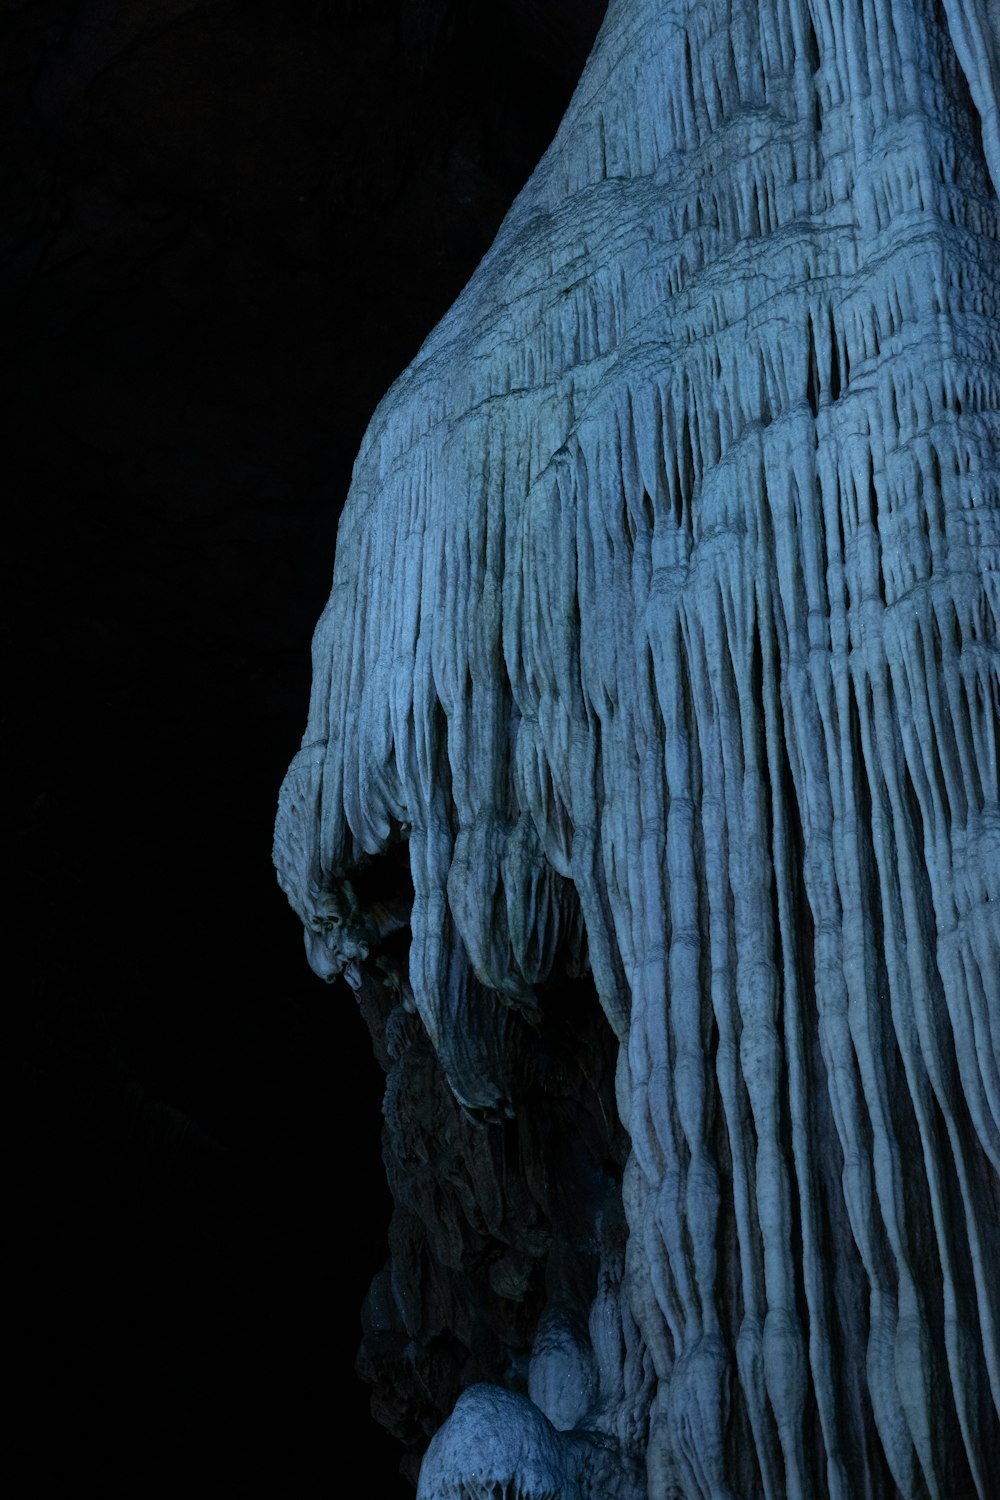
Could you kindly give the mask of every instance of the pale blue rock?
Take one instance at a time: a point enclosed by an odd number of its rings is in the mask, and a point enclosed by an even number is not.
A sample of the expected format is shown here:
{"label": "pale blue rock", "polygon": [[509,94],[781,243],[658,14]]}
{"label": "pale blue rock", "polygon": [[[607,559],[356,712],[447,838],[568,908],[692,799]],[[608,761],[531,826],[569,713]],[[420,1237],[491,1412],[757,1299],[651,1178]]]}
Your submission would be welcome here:
{"label": "pale blue rock", "polygon": [[467,288],[372,417],[340,527],[332,594],[316,632],[309,726],[282,792],[274,859],[319,973],[360,978],[380,918],[355,909],[345,881],[362,861],[406,839],[413,885],[408,973],[399,980],[466,1111],[490,1121],[517,1111],[510,1062],[555,964],[589,970],[619,1047],[617,1101],[631,1150],[621,1189],[629,1242],[619,1274],[602,1259],[590,1314],[591,1351],[536,1352],[534,1387],[556,1426],[521,1393],[467,1394],[427,1454],[421,1498],[576,1495],[569,1422],[628,1470],[631,1500],[993,1500],[1000,1492],[1000,643],[1000,22],[991,0],[615,0],[562,126]]}

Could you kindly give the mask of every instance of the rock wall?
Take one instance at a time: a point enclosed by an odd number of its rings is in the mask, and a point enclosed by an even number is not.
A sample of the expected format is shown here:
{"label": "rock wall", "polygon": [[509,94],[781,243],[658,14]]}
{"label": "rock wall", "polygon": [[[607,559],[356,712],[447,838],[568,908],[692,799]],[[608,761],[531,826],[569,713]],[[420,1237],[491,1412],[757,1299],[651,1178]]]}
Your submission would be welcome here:
{"label": "rock wall", "polygon": [[[1000,553],[1000,32],[989,6],[936,0],[616,0],[560,130],[465,291],[376,411],[359,456],[340,529],[331,599],[316,631],[309,726],[282,790],[274,856],[318,973],[349,976],[371,1015],[376,985],[392,1004],[374,1032],[405,1028],[430,1046],[470,1129],[460,1148],[471,1180],[478,1147],[533,1111],[547,1137],[567,1122],[527,1080],[538,1042],[593,981],[629,1148],[619,1179],[608,1129],[606,1189],[580,1197],[589,1230],[546,1210],[536,1249],[545,1291],[509,1338],[504,1369],[452,1363],[449,1381],[486,1390],[465,1398],[426,1462],[421,1493],[683,1497],[981,1497],[1000,1493],[998,1266],[1000,1262],[1000,802],[998,796]],[[407,1305],[394,1252],[383,1300],[416,1349],[428,1332]],[[406,849],[411,887],[390,912],[377,873]],[[606,1232],[620,1194],[628,1236],[619,1272]],[[591,1098],[579,1057],[562,1067],[573,1099]],[[440,1247],[421,1262],[430,1285],[449,1256]],[[439,1212],[470,1221],[451,1184]],[[453,1287],[478,1275],[456,1248]],[[511,1243],[528,1230],[520,1209],[506,1218]],[[520,1306],[532,1276],[498,1292]],[[405,1136],[389,1112],[389,1157]]]}

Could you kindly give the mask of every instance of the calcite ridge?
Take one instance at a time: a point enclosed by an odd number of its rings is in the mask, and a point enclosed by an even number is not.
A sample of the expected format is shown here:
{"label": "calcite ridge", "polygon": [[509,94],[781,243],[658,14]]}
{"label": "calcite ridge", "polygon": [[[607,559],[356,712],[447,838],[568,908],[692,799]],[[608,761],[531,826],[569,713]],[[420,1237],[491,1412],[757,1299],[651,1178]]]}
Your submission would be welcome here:
{"label": "calcite ridge", "polygon": [[[983,0],[615,0],[562,127],[469,285],[375,414],[358,458],[339,534],[331,598],[316,631],[309,726],[283,789],[274,849],[280,881],[305,924],[312,965],[329,978],[368,958],[325,926],[355,870],[406,847],[409,956],[397,993],[419,1019],[456,1097],[474,1121],[517,1116],[520,1073],[556,977],[590,975],[618,1050],[616,1103],[630,1146],[620,1185],[628,1236],[620,1287],[592,1329],[597,1396],[580,1425],[617,1442],[623,1466],[641,1456],[649,1500],[1000,1495],[1000,1187],[1000,649],[1000,28]],[[597,1309],[605,1263],[596,1235],[584,1256]]]}

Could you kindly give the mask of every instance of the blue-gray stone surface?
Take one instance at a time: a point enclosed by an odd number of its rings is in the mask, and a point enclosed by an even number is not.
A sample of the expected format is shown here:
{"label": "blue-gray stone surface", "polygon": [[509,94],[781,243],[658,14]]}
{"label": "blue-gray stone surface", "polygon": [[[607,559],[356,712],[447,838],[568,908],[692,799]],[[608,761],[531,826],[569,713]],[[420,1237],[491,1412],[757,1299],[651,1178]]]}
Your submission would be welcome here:
{"label": "blue-gray stone surface", "polygon": [[[995,10],[971,0],[616,0],[560,130],[465,291],[376,411],[358,457],[339,536],[332,595],[316,632],[309,726],[282,790],[274,857],[318,973],[382,989],[401,1056],[419,1024],[473,1133],[503,1131],[528,1108],[523,1075],[557,975],[590,975],[617,1049],[616,1106],[629,1143],[620,1187],[628,1241],[617,1262],[601,1226],[614,1214],[617,1186],[591,1196],[591,1241],[548,1207],[538,1246],[492,1282],[515,1305],[552,1246],[590,1283],[582,1355],[578,1285],[564,1326],[542,1311],[531,1393],[551,1406],[534,1468],[517,1440],[474,1473],[469,1399],[422,1481],[428,1500],[460,1495],[610,1493],[577,1456],[585,1437],[617,1454],[623,1493],[657,1500],[970,1497],[1000,1494],[998,1289],[1000,1125],[1000,649],[1000,41]],[[364,900],[353,877],[406,850],[413,902]],[[406,1300],[393,1259],[389,1300],[420,1341],[419,1288]],[[576,1391],[588,1393],[569,1437],[559,1430]],[[409,958],[375,964],[404,931]],[[505,1383],[524,1398],[529,1378],[513,1361]],[[550,1267],[550,1312],[569,1295]]]}

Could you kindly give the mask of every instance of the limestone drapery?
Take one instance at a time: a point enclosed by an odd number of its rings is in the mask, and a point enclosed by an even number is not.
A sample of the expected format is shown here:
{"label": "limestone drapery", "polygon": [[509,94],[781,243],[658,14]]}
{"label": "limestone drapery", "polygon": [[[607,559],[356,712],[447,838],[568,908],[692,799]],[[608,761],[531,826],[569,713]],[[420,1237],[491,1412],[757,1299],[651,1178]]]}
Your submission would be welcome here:
{"label": "limestone drapery", "polygon": [[559,132],[469,285],[373,416],[339,532],[332,596],[316,633],[309,727],[281,794],[275,862],[323,973],[369,958],[377,919],[345,917],[343,881],[357,864],[406,839],[414,893],[400,1004],[416,1009],[456,1096],[473,1116],[500,1120],[519,1104],[512,1068],[556,963],[588,967],[619,1046],[616,1102],[631,1145],[622,1188],[629,1235],[619,1312],[637,1323],[653,1375],[641,1381],[649,1431],[629,1437],[600,1397],[580,1425],[644,1446],[649,1496],[990,1496],[998,1492],[1000,1189],[1000,802],[998,796],[1000,553],[1000,39],[989,5],[968,0],[617,0]]}

